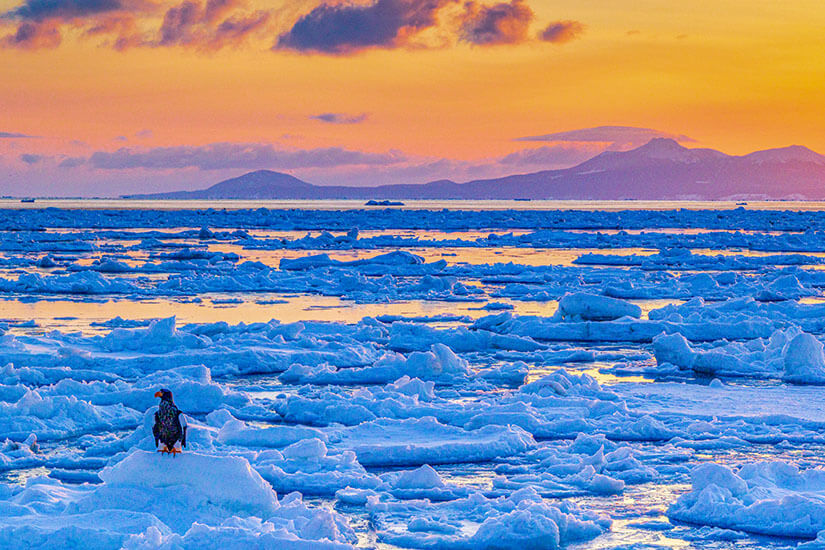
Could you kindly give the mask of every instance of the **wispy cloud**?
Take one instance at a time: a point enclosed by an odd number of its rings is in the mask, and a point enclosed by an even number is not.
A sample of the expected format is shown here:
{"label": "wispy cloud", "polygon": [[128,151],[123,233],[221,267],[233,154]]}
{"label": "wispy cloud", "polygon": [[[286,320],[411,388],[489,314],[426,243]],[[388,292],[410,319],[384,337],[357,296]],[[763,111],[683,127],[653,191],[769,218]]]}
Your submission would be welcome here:
{"label": "wispy cloud", "polygon": [[640,146],[655,138],[668,138],[687,143],[696,141],[685,135],[679,135],[648,128],[624,126],[598,126],[600,127],[587,128],[541,135],[518,138],[514,141],[539,142],[596,142],[605,144],[612,149],[621,149]]}
{"label": "wispy cloud", "polygon": [[566,167],[578,164],[590,158],[603,151],[604,147],[597,144],[590,144],[582,146],[560,145],[525,149],[506,155],[498,161],[502,164],[514,167],[526,167],[533,168],[537,167],[548,168]]}
{"label": "wispy cloud", "polygon": [[98,151],[88,157],[86,163],[93,168],[105,170],[145,169],[154,170],[168,170],[192,168],[203,170],[248,169],[270,168],[274,169],[327,168],[356,165],[388,165],[404,162],[407,158],[399,152],[375,153],[356,151],[335,147],[298,150],[280,150],[269,144],[243,143],[215,143],[202,146],[180,146],[143,149],[122,148],[112,152]]}
{"label": "wispy cloud", "polygon": [[25,139],[36,138],[40,136],[29,135],[22,133],[0,131],[0,139]]}
{"label": "wispy cloud", "polygon": [[323,122],[333,124],[357,124],[365,121],[368,117],[368,113],[352,114],[327,112],[329,113],[323,113],[311,116],[309,118]]}
{"label": "wispy cloud", "polygon": [[233,9],[240,6],[237,0],[207,0],[205,4],[187,0],[169,9],[165,13],[158,37],[151,45],[156,46],[171,46],[175,45],[194,46],[204,49],[218,49],[227,45],[238,44],[252,33],[260,29],[268,21],[269,13],[263,10],[251,13],[232,13]]}

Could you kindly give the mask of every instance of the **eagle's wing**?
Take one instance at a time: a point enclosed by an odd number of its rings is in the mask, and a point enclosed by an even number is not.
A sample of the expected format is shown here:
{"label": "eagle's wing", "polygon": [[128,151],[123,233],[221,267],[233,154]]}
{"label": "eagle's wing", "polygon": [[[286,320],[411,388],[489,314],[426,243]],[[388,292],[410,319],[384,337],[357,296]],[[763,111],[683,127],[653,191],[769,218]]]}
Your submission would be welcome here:
{"label": "eagle's wing", "polygon": [[160,430],[160,420],[158,412],[155,412],[154,417],[154,423],[152,429],[153,434],[155,443],[155,447],[157,447],[159,442],[160,436],[159,432]]}

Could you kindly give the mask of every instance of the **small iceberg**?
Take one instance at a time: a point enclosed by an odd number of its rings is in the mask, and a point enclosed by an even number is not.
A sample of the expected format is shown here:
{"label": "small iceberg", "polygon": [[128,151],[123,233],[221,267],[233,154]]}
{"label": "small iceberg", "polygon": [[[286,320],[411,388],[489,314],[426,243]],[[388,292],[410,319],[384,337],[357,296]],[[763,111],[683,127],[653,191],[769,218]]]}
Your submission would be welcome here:
{"label": "small iceberg", "polygon": [[402,202],[398,201],[382,200],[378,201],[374,200],[370,200],[364,204],[367,206],[403,206],[406,205]]}

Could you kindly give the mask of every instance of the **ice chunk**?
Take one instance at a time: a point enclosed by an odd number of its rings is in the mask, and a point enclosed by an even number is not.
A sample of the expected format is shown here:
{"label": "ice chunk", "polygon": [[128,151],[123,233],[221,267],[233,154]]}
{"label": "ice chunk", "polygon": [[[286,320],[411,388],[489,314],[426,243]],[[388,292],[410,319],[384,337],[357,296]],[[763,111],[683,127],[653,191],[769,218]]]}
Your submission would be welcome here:
{"label": "ice chunk", "polygon": [[[611,523],[603,517],[579,511],[574,505],[563,503],[557,506],[549,505],[531,488],[513,492],[508,498],[488,499],[477,492],[465,498],[441,503],[431,503],[425,500],[399,503],[381,502],[376,498],[370,498],[367,506],[371,519],[379,528],[378,535],[382,542],[412,548],[435,548],[451,550],[474,548],[493,550],[520,549],[557,549],[575,542],[593,539],[604,532]],[[478,526],[473,534],[467,534],[473,522]],[[456,529],[459,525],[464,527],[463,532]]]}
{"label": "ice chunk", "polygon": [[784,345],[782,355],[785,369],[783,378],[788,381],[800,383],[825,383],[825,355],[823,351],[824,345],[813,335],[804,332],[797,335]]}
{"label": "ice chunk", "polygon": [[364,384],[387,383],[406,376],[442,383],[450,383],[467,379],[470,373],[467,361],[457,355],[446,345],[438,343],[432,345],[429,352],[413,352],[407,357],[397,354],[386,354],[373,365],[368,367],[339,369],[327,366],[313,368],[298,364],[294,365],[280,376],[281,380],[287,382],[322,384]]}
{"label": "ice chunk", "polygon": [[536,443],[530,434],[517,426],[488,426],[475,430],[467,430],[442,424],[431,416],[418,419],[392,420],[380,419],[341,430],[335,437],[337,447],[354,450],[360,463],[366,466],[395,466],[489,461],[494,458],[515,455],[535,447]]}
{"label": "ice chunk", "polygon": [[217,456],[188,452],[176,457],[163,456],[153,452],[135,451],[120,462],[101,471],[99,475],[104,483],[91,493],[70,505],[68,511],[72,513],[85,513],[102,509],[131,510],[152,513],[177,533],[184,533],[194,522],[211,523],[237,515],[266,518],[276,513],[279,504],[275,493],[267,482],[251,467],[245,458],[230,456]]}
{"label": "ice chunk", "polygon": [[36,548],[46,550],[60,550],[74,548],[87,548],[97,550],[116,550],[123,547],[124,543],[132,534],[151,529],[161,536],[170,534],[168,527],[151,514],[135,511],[103,509],[80,514],[62,515],[38,515],[28,514],[16,516],[0,516],[0,547],[8,549],[23,549]]}
{"label": "ice chunk", "polygon": [[554,317],[559,320],[568,320],[609,321],[624,317],[641,318],[641,307],[620,299],[584,293],[570,293],[563,296],[559,301],[558,309]]}
{"label": "ice chunk", "polygon": [[376,476],[367,473],[357,461],[354,452],[348,451],[337,454],[329,454],[327,447],[322,440],[313,438],[300,441],[284,449],[282,453],[272,450],[259,453],[252,463],[256,470],[277,490],[283,492],[298,491],[306,495],[325,495],[329,496],[346,487],[362,489],[374,489],[382,483]]}
{"label": "ice chunk", "polygon": [[691,492],[683,495],[670,507],[667,513],[670,518],[691,523],[744,531],[759,534],[814,539],[825,527],[825,471],[818,469],[800,471],[797,466],[780,462],[759,462],[744,466],[737,472],[718,464],[707,464],[697,467],[691,474],[693,484]]}
{"label": "ice chunk", "polygon": [[251,447],[267,447],[282,448],[305,439],[318,439],[324,442],[328,437],[319,430],[310,427],[278,425],[262,428],[249,427],[246,423],[236,420],[224,423],[217,435],[217,439],[221,444]]}

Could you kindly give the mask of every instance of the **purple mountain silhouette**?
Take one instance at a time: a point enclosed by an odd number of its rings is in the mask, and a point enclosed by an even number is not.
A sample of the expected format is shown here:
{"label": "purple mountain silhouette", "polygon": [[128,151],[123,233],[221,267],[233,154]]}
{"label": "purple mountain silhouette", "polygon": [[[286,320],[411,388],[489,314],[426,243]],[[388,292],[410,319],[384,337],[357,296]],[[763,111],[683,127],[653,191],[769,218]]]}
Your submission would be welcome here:
{"label": "purple mountain silhouette", "polygon": [[642,146],[626,152],[605,152],[572,168],[546,171],[459,183],[448,180],[441,180],[419,185],[388,185],[369,187],[316,186],[285,174],[265,170],[253,172],[221,182],[204,190],[146,195],[134,195],[129,198],[186,199],[527,199],[694,199],[707,200],[730,199],[825,199],[825,157],[801,146],[797,146],[761,151],[742,156],[732,156],[710,149],[687,149],[672,139],[656,138]]}

